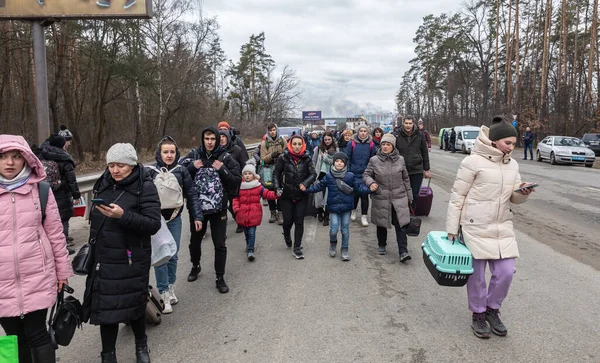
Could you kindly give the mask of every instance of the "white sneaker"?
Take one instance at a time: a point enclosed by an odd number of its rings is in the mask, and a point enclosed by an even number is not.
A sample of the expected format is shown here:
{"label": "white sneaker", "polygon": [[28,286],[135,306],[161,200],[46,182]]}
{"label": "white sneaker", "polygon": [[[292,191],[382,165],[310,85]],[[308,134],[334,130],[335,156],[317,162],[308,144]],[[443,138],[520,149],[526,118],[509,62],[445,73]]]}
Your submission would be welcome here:
{"label": "white sneaker", "polygon": [[170,295],[168,291],[167,291],[163,293],[162,292],[161,296],[164,302],[164,309],[162,313],[165,314],[169,314],[173,312],[172,306],[170,302]]}
{"label": "white sneaker", "polygon": [[172,284],[170,285],[169,286],[169,290],[168,290],[170,297],[170,303],[171,305],[175,305],[178,303],[178,299],[175,294],[175,286],[176,285]]}
{"label": "white sneaker", "polygon": [[369,224],[367,220],[367,215],[362,215],[361,218],[361,222],[362,226],[367,227]]}
{"label": "white sneaker", "polygon": [[353,210],[351,214],[351,221],[355,221],[356,219],[356,210]]}

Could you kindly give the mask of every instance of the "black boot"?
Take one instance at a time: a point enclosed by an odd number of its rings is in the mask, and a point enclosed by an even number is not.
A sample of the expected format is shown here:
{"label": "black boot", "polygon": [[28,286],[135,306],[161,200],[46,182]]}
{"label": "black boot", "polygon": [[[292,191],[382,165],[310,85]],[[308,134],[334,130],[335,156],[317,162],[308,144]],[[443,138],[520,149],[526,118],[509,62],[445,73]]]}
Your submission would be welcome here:
{"label": "black boot", "polygon": [[56,363],[56,352],[54,347],[50,343],[45,345],[37,348],[31,348],[31,355],[33,363]]}
{"label": "black boot", "polygon": [[115,351],[110,351],[112,352],[102,352],[101,355],[101,362],[104,363],[117,363],[117,360]]}
{"label": "black boot", "polygon": [[319,209],[318,210],[318,220],[319,222],[323,222],[324,219],[323,214],[323,209],[321,208]]}
{"label": "black boot", "polygon": [[330,218],[329,219],[330,214],[328,210],[326,209],[325,208],[324,215],[323,226],[329,226],[329,222]]}
{"label": "black boot", "polygon": [[150,359],[149,352],[147,344],[147,337],[144,338],[139,340],[136,339],[135,346],[136,344],[136,357],[137,363],[150,363],[151,361]]}

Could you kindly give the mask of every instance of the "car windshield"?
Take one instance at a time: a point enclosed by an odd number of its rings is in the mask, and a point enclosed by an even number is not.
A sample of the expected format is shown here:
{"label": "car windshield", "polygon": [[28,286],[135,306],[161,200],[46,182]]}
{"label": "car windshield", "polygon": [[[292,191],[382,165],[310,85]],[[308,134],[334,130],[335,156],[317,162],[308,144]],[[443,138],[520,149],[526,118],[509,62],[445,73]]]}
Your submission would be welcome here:
{"label": "car windshield", "polygon": [[582,146],[584,145],[582,141],[576,138],[570,137],[556,137],[554,141],[554,145],[557,146]]}
{"label": "car windshield", "polygon": [[598,134],[585,134],[583,138],[583,141],[599,141],[600,139],[600,133],[596,133]]}
{"label": "car windshield", "polygon": [[477,131],[463,131],[463,135],[464,139],[475,139],[477,138],[479,134],[479,130],[475,130]]}

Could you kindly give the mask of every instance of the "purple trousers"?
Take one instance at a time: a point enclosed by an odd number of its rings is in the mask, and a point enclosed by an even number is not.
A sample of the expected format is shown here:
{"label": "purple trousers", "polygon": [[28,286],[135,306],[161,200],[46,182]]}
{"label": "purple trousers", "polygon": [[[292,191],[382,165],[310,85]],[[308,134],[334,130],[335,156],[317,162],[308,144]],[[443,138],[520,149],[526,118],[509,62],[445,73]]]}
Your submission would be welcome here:
{"label": "purple trousers", "polygon": [[[469,309],[475,313],[482,313],[486,311],[487,307],[494,309],[499,309],[507,295],[512,281],[515,270],[515,261],[513,257],[508,259],[492,260],[473,259],[472,263],[474,272],[467,282],[467,292],[469,305]],[[491,275],[489,289],[486,285],[486,265],[489,264]]]}

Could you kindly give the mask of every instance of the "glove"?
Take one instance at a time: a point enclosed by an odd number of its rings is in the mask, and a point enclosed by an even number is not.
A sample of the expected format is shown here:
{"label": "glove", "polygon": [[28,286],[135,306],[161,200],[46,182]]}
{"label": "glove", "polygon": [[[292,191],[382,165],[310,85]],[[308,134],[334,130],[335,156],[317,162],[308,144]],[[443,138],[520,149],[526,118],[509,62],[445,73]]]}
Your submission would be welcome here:
{"label": "glove", "polygon": [[274,161],[275,160],[280,156],[280,153],[276,151],[271,153],[271,157]]}
{"label": "glove", "polygon": [[283,193],[283,190],[282,189],[278,189],[276,193],[277,195],[277,197],[281,197]]}

